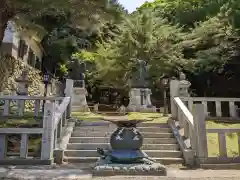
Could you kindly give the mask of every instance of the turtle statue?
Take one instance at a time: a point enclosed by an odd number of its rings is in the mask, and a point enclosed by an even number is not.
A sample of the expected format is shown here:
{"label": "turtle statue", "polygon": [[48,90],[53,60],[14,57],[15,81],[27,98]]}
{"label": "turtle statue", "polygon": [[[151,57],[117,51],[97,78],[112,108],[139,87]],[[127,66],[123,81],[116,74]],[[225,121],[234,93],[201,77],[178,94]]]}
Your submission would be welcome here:
{"label": "turtle statue", "polygon": [[97,151],[102,157],[104,159],[108,159],[110,163],[128,164],[135,163],[143,163],[150,164],[154,162],[151,158],[147,156],[147,154],[142,151],[141,148],[143,144],[143,137],[136,127],[137,124],[145,121],[139,120],[130,120],[132,121],[126,120],[107,120],[117,125],[117,129],[112,134],[110,138],[110,143],[111,149],[109,150],[105,150],[98,148]]}

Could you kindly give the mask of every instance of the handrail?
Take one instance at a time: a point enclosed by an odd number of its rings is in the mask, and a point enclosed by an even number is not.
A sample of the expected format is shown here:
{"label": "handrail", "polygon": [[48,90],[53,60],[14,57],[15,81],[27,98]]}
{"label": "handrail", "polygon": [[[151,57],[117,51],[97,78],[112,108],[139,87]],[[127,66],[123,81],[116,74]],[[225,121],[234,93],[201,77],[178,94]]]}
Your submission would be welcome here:
{"label": "handrail", "polygon": [[179,97],[175,97],[174,100],[175,102],[181,110],[185,116],[188,122],[194,127],[193,115],[191,113]]}
{"label": "handrail", "polygon": [[61,104],[59,105],[56,113],[55,114],[55,129],[57,125],[58,124],[60,119],[67,108],[69,104],[70,100],[70,97],[65,97]]}

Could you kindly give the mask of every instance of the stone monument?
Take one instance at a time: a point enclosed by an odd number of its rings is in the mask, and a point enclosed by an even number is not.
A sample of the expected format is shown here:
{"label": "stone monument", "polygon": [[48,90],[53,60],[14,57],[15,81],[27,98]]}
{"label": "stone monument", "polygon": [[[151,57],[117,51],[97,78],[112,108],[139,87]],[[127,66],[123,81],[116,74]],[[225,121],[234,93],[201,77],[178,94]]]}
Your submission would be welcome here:
{"label": "stone monument", "polygon": [[72,105],[78,109],[76,110],[83,111],[89,111],[88,105],[86,100],[87,92],[87,91],[85,87],[85,74],[86,64],[83,62],[82,62],[75,58],[73,58],[72,61],[70,68],[69,77],[70,78],[74,80],[73,94],[72,101]]}
{"label": "stone monument", "polygon": [[149,87],[149,80],[148,82],[149,75],[147,62],[143,60],[139,60],[138,59],[137,64],[135,71],[132,74],[130,87],[131,87],[129,94],[130,101],[127,109],[129,111],[148,112],[153,112],[157,109],[156,108],[152,106],[151,99],[151,90]]}
{"label": "stone monument", "polygon": [[117,129],[112,134],[110,138],[110,146],[111,146],[109,150],[105,150],[98,148],[97,151],[101,156],[100,160],[96,164],[93,169],[93,175],[103,175],[105,176],[110,175],[158,175],[156,176],[166,175],[166,169],[164,165],[157,163],[153,160],[145,153],[140,149],[143,144],[143,137],[140,132],[136,129],[137,124],[145,121],[137,120],[118,120],[110,119],[112,120],[103,119],[113,123],[117,125]]}

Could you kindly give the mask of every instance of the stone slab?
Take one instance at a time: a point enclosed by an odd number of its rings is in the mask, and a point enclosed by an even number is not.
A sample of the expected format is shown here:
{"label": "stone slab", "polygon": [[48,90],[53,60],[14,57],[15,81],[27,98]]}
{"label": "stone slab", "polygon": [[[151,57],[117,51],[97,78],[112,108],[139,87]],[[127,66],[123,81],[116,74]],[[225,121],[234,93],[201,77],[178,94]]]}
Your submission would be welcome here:
{"label": "stone slab", "polygon": [[100,159],[93,168],[93,176],[114,176],[119,175],[132,176],[130,175],[139,176],[166,176],[167,174],[166,167],[163,165],[159,163],[147,164],[116,164],[108,163],[107,164],[108,160],[102,159]]}

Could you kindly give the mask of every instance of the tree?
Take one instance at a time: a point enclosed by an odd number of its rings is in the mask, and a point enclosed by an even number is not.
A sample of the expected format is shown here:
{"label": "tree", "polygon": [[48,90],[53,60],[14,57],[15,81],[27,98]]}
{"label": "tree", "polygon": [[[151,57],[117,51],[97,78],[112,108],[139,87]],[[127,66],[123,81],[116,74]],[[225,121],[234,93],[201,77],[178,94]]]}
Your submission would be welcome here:
{"label": "tree", "polygon": [[137,13],[125,18],[118,28],[120,31],[114,39],[108,39],[102,42],[98,42],[97,46],[97,50],[92,53],[94,56],[96,68],[95,77],[98,80],[102,80],[106,84],[110,84],[114,86],[125,86],[130,77],[132,72],[136,70],[136,64],[138,59],[147,60],[152,78],[158,78],[165,73],[172,73],[172,67],[179,68],[187,63],[183,58],[181,53],[182,49],[177,45],[180,40],[181,42],[181,30],[175,26],[169,25],[166,20],[163,19],[156,16],[156,14],[146,10],[144,13]]}
{"label": "tree", "polygon": [[[96,21],[98,18],[97,14],[105,15],[105,11],[107,2],[107,0],[99,0],[81,1],[59,0],[41,0],[43,1],[35,0],[1,0],[0,3],[0,45],[4,36],[4,32],[7,26],[8,21],[13,19],[17,22],[20,27],[25,28],[29,25],[39,26],[39,24],[35,24],[33,20],[38,17],[42,17],[43,14],[51,15],[51,14],[61,14],[66,16],[70,13],[74,15],[71,19],[69,19],[72,23],[76,23],[80,24],[79,21],[79,17],[85,17],[85,19],[92,20]],[[85,23],[86,21],[80,21]]]}
{"label": "tree", "polygon": [[216,15],[219,13],[220,9],[225,3],[229,2],[229,0],[156,0],[153,2],[147,2],[142,5],[137,11],[141,11],[145,9],[149,9],[153,10],[157,12],[160,17],[167,18],[171,23],[175,24],[179,24],[180,26],[184,26],[186,29],[193,28],[195,23],[207,20],[207,19]]}
{"label": "tree", "polygon": [[[52,62],[46,64],[48,69],[48,70],[52,70],[57,73],[56,75],[60,76],[60,77],[68,71],[68,65],[71,60],[72,54],[84,49],[92,50],[96,48],[95,45],[96,41],[104,39],[112,38],[117,30],[116,25],[122,18],[126,13],[124,9],[120,5],[115,3],[111,3],[105,11],[105,12],[98,20],[100,21],[92,21],[91,24],[87,23],[77,23],[83,21],[84,21],[85,17],[77,17],[80,19],[73,22],[69,21],[75,15],[71,13],[67,15],[48,12],[45,13],[41,16],[34,19],[35,24],[39,24],[46,29],[48,33],[44,37],[42,41],[43,48],[45,49],[47,61],[45,62]],[[53,66],[51,68],[51,63]]]}

